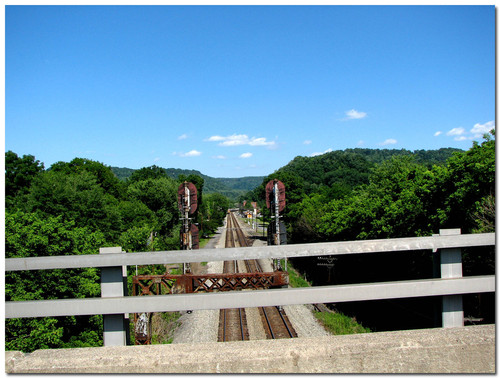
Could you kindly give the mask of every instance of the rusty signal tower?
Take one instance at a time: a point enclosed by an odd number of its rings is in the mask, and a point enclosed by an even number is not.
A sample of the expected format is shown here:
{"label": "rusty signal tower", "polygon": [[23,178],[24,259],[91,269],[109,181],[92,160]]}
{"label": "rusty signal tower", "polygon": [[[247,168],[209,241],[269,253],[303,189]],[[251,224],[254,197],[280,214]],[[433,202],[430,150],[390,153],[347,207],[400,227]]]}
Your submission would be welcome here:
{"label": "rusty signal tower", "polygon": [[[198,227],[194,224],[189,216],[195,213],[198,205],[197,200],[197,191],[196,187],[193,183],[185,181],[186,182],[181,183],[178,189],[178,206],[182,215],[181,219],[182,223],[180,239],[181,241],[181,250],[188,250],[199,249],[199,232]],[[189,263],[183,263],[183,274],[190,273],[191,269]]]}
{"label": "rusty signal tower", "polygon": [[[182,215],[181,219],[183,223],[180,231],[181,249],[186,250],[199,249],[199,232],[197,226],[191,222],[193,219],[188,217],[194,214],[197,209],[197,190],[194,184],[190,182],[183,182],[178,189],[178,207]],[[151,313],[134,313],[135,333],[135,345],[147,345],[151,344],[152,336]],[[144,277],[151,280],[150,286],[161,281],[161,277],[168,277],[168,275],[160,276],[140,276],[136,275],[133,279],[133,295],[143,295],[137,290],[137,286],[143,286],[139,284],[140,278]],[[191,273],[191,271],[189,263],[183,263],[183,274]],[[148,287],[142,289],[148,294],[152,293]],[[155,294],[161,294],[159,288]]]}
{"label": "rusty signal tower", "polygon": [[[285,186],[281,181],[274,179],[268,182],[266,186],[266,205],[271,211],[271,219],[274,219],[274,222],[270,223],[268,227],[268,245],[282,245],[287,243],[286,236],[286,229],[284,223],[279,219],[281,218],[280,214],[286,206]],[[273,262],[274,270],[282,270],[280,260],[276,258]],[[286,263],[287,261],[285,257],[285,271],[287,268]]]}

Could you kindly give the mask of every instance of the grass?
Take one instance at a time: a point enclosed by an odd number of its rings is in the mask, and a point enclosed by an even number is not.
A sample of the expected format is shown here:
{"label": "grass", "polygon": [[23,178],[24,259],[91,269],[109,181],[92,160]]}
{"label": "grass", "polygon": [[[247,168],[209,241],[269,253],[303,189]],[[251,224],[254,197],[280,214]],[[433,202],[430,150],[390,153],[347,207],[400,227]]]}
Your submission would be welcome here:
{"label": "grass", "polygon": [[181,315],[180,312],[165,312],[161,314],[161,318],[163,323],[163,328],[160,332],[159,331],[160,335],[153,335],[153,344],[154,342],[155,336],[157,336],[157,342],[163,344],[171,344],[173,340],[173,335],[176,328],[180,325],[178,321]]}
{"label": "grass", "polygon": [[[355,319],[338,312],[315,312],[314,315],[324,327],[327,331],[335,335],[341,335],[371,332],[369,328],[363,327],[361,324],[357,323]],[[288,261],[287,265],[289,276],[289,283],[291,287],[308,287],[313,286],[298,273]],[[284,267],[284,260],[281,260],[282,267]]]}
{"label": "grass", "polygon": [[175,330],[179,325],[178,319],[181,317],[180,312],[166,312],[162,313],[155,313],[152,317],[152,344],[171,344],[173,341],[173,335]]}
{"label": "grass", "polygon": [[201,249],[205,247],[208,243],[213,235],[209,235],[211,236],[207,238],[200,238],[199,243],[199,248]]}
{"label": "grass", "polygon": [[362,333],[367,333],[371,332],[369,328],[365,328],[354,319],[343,314],[338,312],[315,312],[315,316],[329,332],[335,335],[342,335]]}
{"label": "grass", "polygon": [[[181,315],[180,312],[166,312],[162,313],[155,313],[149,318],[152,323],[152,337],[151,344],[171,344],[173,341],[173,337],[175,329],[180,325],[179,321],[178,321]],[[135,345],[135,325],[133,321],[134,317],[134,314],[129,314],[130,320],[131,320],[129,325],[130,333],[130,337],[131,345]]]}
{"label": "grass", "polygon": [[[287,270],[289,274],[289,285],[292,287],[309,287],[312,285],[307,281],[296,271],[290,263],[288,260],[287,265]],[[281,260],[281,266],[284,268],[285,264],[284,260]]]}

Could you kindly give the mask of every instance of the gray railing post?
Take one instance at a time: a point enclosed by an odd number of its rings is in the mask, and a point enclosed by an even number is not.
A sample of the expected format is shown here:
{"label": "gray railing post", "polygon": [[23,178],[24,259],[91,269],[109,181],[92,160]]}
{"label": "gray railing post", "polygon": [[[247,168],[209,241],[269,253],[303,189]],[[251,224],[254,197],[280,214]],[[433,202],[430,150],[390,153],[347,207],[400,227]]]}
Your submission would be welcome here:
{"label": "gray railing post", "polygon": [[[464,317],[462,295],[447,295],[442,298],[442,328],[460,327],[464,326]],[[462,259],[461,248],[447,248],[445,249],[440,249],[440,255],[441,277],[442,279],[463,277],[462,266]],[[440,229],[440,236],[447,235],[457,235],[461,234],[461,229]]]}
{"label": "gray railing post", "polygon": [[[105,314],[103,317],[103,326],[104,330],[103,334],[104,342],[104,346],[125,346],[127,341],[125,324],[126,324],[124,314]],[[101,270],[101,297],[123,297],[124,295],[123,271],[124,267],[120,266],[114,267],[103,267]],[[121,247],[112,247],[108,248],[99,248],[99,254],[123,253]]]}

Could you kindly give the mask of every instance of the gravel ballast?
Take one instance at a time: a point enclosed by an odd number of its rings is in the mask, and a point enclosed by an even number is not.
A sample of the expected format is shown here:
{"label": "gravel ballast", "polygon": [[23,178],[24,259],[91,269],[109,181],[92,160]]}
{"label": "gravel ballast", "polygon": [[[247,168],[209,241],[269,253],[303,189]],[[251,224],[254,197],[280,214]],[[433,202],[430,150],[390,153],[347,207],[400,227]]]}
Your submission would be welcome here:
{"label": "gravel ballast", "polygon": [[[219,310],[205,310],[201,311],[194,311],[190,314],[184,313],[179,320],[181,324],[175,332],[173,342],[174,343],[216,342],[218,336]],[[330,335],[318,322],[313,314],[311,305],[292,305],[290,306],[282,306],[286,313],[297,333],[298,337],[317,337]],[[265,339],[265,335],[263,327],[261,323],[259,312],[257,308],[246,308],[246,315],[250,336],[250,340],[260,340]],[[224,248],[226,230],[225,227],[220,227],[216,236],[219,239],[213,241],[212,248]],[[221,273],[223,269],[223,262],[209,262],[207,265],[207,273]],[[244,232],[246,236],[253,235],[254,231],[244,222],[237,218]],[[271,260],[258,260],[264,271],[272,271],[272,264]],[[255,238],[253,246],[258,246],[267,245],[267,242]]]}

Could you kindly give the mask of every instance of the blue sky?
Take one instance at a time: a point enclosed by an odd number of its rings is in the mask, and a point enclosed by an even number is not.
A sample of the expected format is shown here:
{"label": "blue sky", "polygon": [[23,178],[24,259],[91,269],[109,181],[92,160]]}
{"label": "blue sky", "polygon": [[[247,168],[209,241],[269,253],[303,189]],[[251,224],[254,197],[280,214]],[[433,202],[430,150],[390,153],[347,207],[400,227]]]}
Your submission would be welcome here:
{"label": "blue sky", "polygon": [[437,149],[443,147],[468,148],[495,124],[495,6],[333,6],[6,6],[5,18],[5,148],[20,155],[31,154],[48,167],[55,162],[81,157],[98,161],[111,166],[138,168],[155,165],[167,168],[195,169],[214,177],[238,177],[270,174],[297,156],[312,156],[331,150],[355,148]]}

